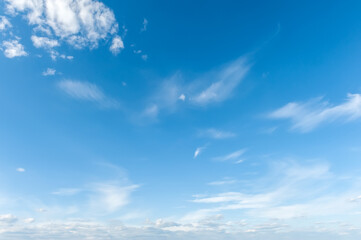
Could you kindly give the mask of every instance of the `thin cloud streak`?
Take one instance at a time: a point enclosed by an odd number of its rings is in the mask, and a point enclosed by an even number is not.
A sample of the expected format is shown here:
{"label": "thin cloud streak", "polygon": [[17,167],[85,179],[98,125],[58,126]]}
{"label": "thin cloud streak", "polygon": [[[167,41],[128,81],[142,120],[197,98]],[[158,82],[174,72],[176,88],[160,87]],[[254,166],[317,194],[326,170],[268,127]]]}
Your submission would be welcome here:
{"label": "thin cloud streak", "polygon": [[225,155],[226,156],[221,156],[213,158],[213,160],[218,161],[231,161],[231,160],[233,161],[238,160],[239,162],[239,158],[246,152],[246,149],[241,149],[239,150],[238,150],[229,154]]}
{"label": "thin cloud streak", "polygon": [[110,108],[118,108],[119,104],[118,102],[112,99],[108,98],[98,86],[94,84],[87,82],[83,81],[67,80],[63,80],[59,82],[58,81],[57,87],[69,96],[75,99],[86,101],[94,102],[99,104],[100,106]]}
{"label": "thin cloud streak", "polygon": [[329,122],[334,122],[340,120],[345,122],[349,122],[361,118],[361,94],[348,94],[345,102],[341,104],[334,106],[325,101],[321,101],[322,99],[320,98],[309,101],[305,103],[299,103],[293,102],[289,103],[282,107],[270,113],[268,117],[272,119],[283,119],[290,120],[292,124],[291,129],[296,130],[302,132],[309,132],[320,126],[322,124]]}
{"label": "thin cloud streak", "polygon": [[224,131],[213,128],[209,128],[211,129],[208,129],[200,131],[199,136],[204,137],[215,139],[226,139],[235,137],[236,135],[235,133],[231,132]]}
{"label": "thin cloud streak", "polygon": [[210,75],[210,78],[214,80],[209,86],[192,96],[191,100],[194,104],[199,105],[206,105],[212,103],[224,101],[232,96],[234,90],[240,83],[244,78],[250,69],[250,65],[248,63],[247,58],[241,56],[240,58],[225,66],[221,70]]}

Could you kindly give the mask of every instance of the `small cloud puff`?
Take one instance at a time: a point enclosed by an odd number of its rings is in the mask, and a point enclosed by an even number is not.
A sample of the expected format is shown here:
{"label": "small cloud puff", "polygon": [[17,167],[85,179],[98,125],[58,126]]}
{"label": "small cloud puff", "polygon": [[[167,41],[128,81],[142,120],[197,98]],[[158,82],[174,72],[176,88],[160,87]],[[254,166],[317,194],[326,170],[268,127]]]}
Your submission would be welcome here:
{"label": "small cloud puff", "polygon": [[115,36],[112,41],[112,43],[110,47],[110,51],[115,55],[117,55],[120,51],[120,50],[124,48],[124,44],[120,36]]}
{"label": "small cloud puff", "polygon": [[46,68],[48,69],[41,74],[44,76],[51,76],[55,75],[56,71],[57,70],[50,68]]}

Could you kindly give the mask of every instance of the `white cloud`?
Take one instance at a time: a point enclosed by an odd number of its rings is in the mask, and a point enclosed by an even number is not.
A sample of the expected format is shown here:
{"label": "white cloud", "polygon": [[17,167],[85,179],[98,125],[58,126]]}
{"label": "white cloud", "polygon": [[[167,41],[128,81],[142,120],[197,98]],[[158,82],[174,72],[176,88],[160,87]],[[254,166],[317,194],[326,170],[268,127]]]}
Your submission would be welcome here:
{"label": "white cloud", "polygon": [[55,36],[60,40],[66,42],[76,48],[81,48],[88,47],[93,48],[98,46],[99,41],[106,40],[117,33],[118,27],[113,11],[107,7],[101,2],[94,0],[5,0],[7,11],[11,14],[24,14],[28,21],[29,25],[33,26],[35,31],[39,31],[47,37]]}
{"label": "white cloud", "polygon": [[41,74],[44,76],[51,76],[55,75],[56,71],[57,70],[50,68],[46,68],[48,69]]}
{"label": "white cloud", "polygon": [[246,75],[250,68],[245,57],[241,57],[221,68],[202,75],[202,76],[185,84],[181,73],[177,72],[170,77],[163,81],[148,100],[150,102],[157,105],[160,111],[171,112],[175,112],[180,106],[184,106],[184,104],[180,105],[180,100],[185,100],[187,95],[187,103],[198,106],[204,106],[212,103],[224,101],[232,96],[234,90]]}
{"label": "white cloud", "polygon": [[197,158],[205,148],[206,147],[199,147],[195,150],[194,154],[194,158]]}
{"label": "white cloud", "polygon": [[9,224],[14,223],[19,220],[18,219],[16,216],[15,216],[11,214],[6,214],[4,215],[0,215],[0,223],[4,223]]}
{"label": "white cloud", "polygon": [[159,112],[159,108],[158,105],[154,104],[152,104],[146,108],[143,113],[143,117],[144,116],[152,118],[156,118],[157,117]]}
{"label": "white cloud", "polygon": [[17,168],[16,171],[21,172],[25,172],[25,169],[23,168]]}
{"label": "white cloud", "polygon": [[354,198],[352,198],[349,200],[353,202],[357,201],[361,201],[361,195]]}
{"label": "white cloud", "polygon": [[143,111],[142,116],[153,117],[151,118],[157,117],[161,110],[166,110],[169,112],[173,112],[177,109],[179,102],[179,97],[181,93],[179,85],[177,82],[178,75],[176,74],[168,80],[161,83],[156,92],[151,98],[147,100],[146,108]]}
{"label": "white cloud", "polygon": [[142,60],[147,61],[148,59],[148,55],[146,54],[144,54],[141,56]]}
{"label": "white cloud", "polygon": [[20,44],[18,40],[11,40],[7,41],[3,41],[2,43],[2,46],[4,54],[7,58],[11,58],[23,56],[27,56],[28,55],[26,51],[25,53],[24,46],[21,44]]}
{"label": "white cloud", "polygon": [[53,49],[48,49],[50,54],[50,57],[53,58],[51,59],[55,61],[58,57],[62,59],[72,60],[75,58],[72,56],[68,56],[64,54],[61,54]]}
{"label": "white cloud", "polygon": [[4,16],[0,16],[0,31],[3,31],[7,29],[7,28],[11,28],[12,26],[9,20]]}
{"label": "white cloud", "polygon": [[[226,222],[222,221],[222,215],[217,214],[202,221],[196,222],[192,224],[160,219],[154,221],[148,220],[146,224],[136,226],[116,223],[106,224],[93,220],[73,220],[50,222],[40,222],[30,225],[26,224],[7,227],[0,232],[1,239],[11,239],[15,240],[26,239],[46,239],[69,240],[98,239],[157,240],[161,239],[184,240],[192,239],[203,240],[244,240],[261,239],[274,240],[285,239],[302,240],[306,239],[313,240],[342,239],[359,239],[360,235],[359,231],[350,229],[350,225],[346,226],[341,226],[342,222],[332,226],[332,228],[322,230],[317,228],[317,225],[305,230],[292,230],[289,225],[279,222],[266,222],[259,224],[254,224],[242,221],[230,221]],[[346,236],[340,233],[346,233]]]}
{"label": "white cloud", "polygon": [[308,132],[319,126],[320,124],[328,122],[333,122],[339,120],[350,121],[355,120],[361,117],[361,94],[348,94],[347,97],[346,102],[335,106],[331,105],[327,102],[323,101],[319,98],[305,103],[299,103],[293,102],[289,103],[282,107],[274,111],[268,115],[269,118],[278,119],[289,119],[292,123],[292,129],[301,131],[302,132]]}
{"label": "white cloud", "polygon": [[96,85],[91,83],[78,81],[68,80],[63,80],[58,83],[58,87],[71,97],[82,100],[93,101],[98,102],[102,101],[106,98],[105,97],[103,93]]}
{"label": "white cloud", "polygon": [[53,48],[61,45],[59,43],[57,40],[46,38],[48,37],[40,37],[33,35],[32,34],[31,39],[32,41],[34,46],[37,48]]}
{"label": "white cloud", "polygon": [[249,71],[250,67],[247,62],[246,58],[242,57],[235,61],[216,72],[211,74],[207,77],[214,79],[210,86],[198,93],[197,93],[192,97],[192,101],[196,104],[201,105],[206,105],[210,103],[223,101],[227,99],[232,95],[233,91],[239,84],[243,79],[247,73]]}
{"label": "white cloud", "polygon": [[274,223],[277,219],[285,221],[286,220],[296,228],[305,223],[302,219],[307,219],[308,222],[326,218],[341,219],[348,219],[360,205],[350,196],[355,196],[355,192],[359,192],[358,178],[352,178],[347,182],[336,177],[331,173],[328,164],[323,164],[308,166],[285,163],[278,163],[275,167],[274,172],[268,176],[255,180],[251,180],[249,188],[244,191],[238,192],[226,192],[208,195],[200,195],[196,196],[193,202],[199,204],[212,204],[210,208],[202,208],[184,215],[183,220],[188,221],[193,221],[202,219],[215,214],[231,212],[232,215],[239,213],[247,219],[256,219],[259,223],[263,220],[273,219]]}
{"label": "white cloud", "polygon": [[233,184],[237,182],[236,180],[232,179],[225,178],[225,179],[220,181],[216,181],[208,183],[208,185],[215,186],[219,186]]}
{"label": "white cloud", "polygon": [[219,161],[228,161],[233,160],[231,161],[239,160],[239,156],[240,158],[246,151],[246,149],[241,149],[239,150],[238,150],[229,154],[225,155],[226,156],[221,156],[213,158],[214,160]]}
{"label": "white cloud", "polygon": [[27,218],[23,220],[25,221],[23,222],[27,223],[31,223],[35,222],[35,218]]}
{"label": "white cloud", "polygon": [[71,196],[76,194],[82,191],[82,189],[76,188],[62,188],[54,192],[52,192],[52,194],[62,196]]}
{"label": "white cloud", "polygon": [[120,51],[120,50],[124,48],[124,44],[120,36],[115,36],[112,41],[112,43],[110,47],[110,51],[115,55],[117,55]]}
{"label": "white cloud", "polygon": [[180,100],[185,101],[186,100],[186,96],[183,94],[182,94],[177,98]]}
{"label": "white cloud", "polygon": [[95,184],[93,191],[95,192],[91,200],[91,205],[95,208],[104,209],[108,212],[113,212],[118,210],[129,203],[130,199],[130,194],[134,191],[139,187],[138,185],[122,186],[117,185],[119,184],[109,183]]}
{"label": "white cloud", "polygon": [[141,32],[143,32],[147,30],[148,22],[149,21],[145,18],[144,17],[143,23],[143,27],[141,28]]}
{"label": "white cloud", "polygon": [[235,137],[236,135],[235,133],[223,131],[217,129],[211,128],[209,129],[208,129],[200,131],[199,135],[203,137],[206,137],[216,139],[225,139]]}

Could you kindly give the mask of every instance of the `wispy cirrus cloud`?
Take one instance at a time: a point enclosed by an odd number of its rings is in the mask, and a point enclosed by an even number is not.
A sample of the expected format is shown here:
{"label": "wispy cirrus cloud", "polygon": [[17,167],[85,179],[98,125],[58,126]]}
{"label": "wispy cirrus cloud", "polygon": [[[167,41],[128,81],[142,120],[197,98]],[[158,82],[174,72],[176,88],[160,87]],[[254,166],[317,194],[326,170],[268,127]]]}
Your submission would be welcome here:
{"label": "wispy cirrus cloud", "polygon": [[326,101],[322,101],[322,98],[313,99],[305,103],[301,103],[293,102],[289,103],[282,107],[268,114],[268,117],[272,119],[285,119],[290,120],[292,124],[291,129],[300,131],[301,132],[309,132],[324,123],[339,121],[344,121],[348,122],[361,118],[361,94],[348,94],[345,102],[338,105],[331,105]]}
{"label": "wispy cirrus cloud", "polygon": [[246,149],[240,149],[238,150],[233,152],[226,155],[213,158],[213,160],[218,161],[233,161],[237,163],[238,163],[243,160],[239,158],[246,152]]}
{"label": "wispy cirrus cloud", "polygon": [[28,54],[25,50],[23,45],[21,43],[20,44],[18,39],[15,40],[3,41],[1,47],[3,51],[5,56],[8,58],[12,58],[16,57],[27,56]]}
{"label": "wispy cirrus cloud", "polygon": [[0,16],[0,31],[3,31],[7,29],[12,27],[12,25],[8,19],[9,18],[7,18],[4,16]]}
{"label": "wispy cirrus cloud", "polygon": [[143,32],[145,32],[147,29],[148,25],[148,21],[145,17],[143,21],[143,26],[140,31]]}
{"label": "wispy cirrus cloud", "polygon": [[196,149],[193,156],[194,160],[196,158],[204,151],[205,147],[200,147],[196,148]]}
{"label": "wispy cirrus cloud", "polygon": [[100,104],[102,107],[106,107],[117,108],[119,104],[117,101],[110,98],[106,96],[100,88],[96,85],[95,84],[83,81],[69,80],[63,80],[59,82],[58,81],[57,87],[69,96],[75,99],[94,102]]}
{"label": "wispy cirrus cloud", "polygon": [[232,138],[236,136],[236,134],[232,132],[224,131],[217,129],[213,128],[209,128],[209,129],[199,131],[199,136],[204,137],[215,139],[223,139]]}
{"label": "wispy cirrus cloud", "polygon": [[77,99],[91,101],[102,101],[105,97],[104,93],[94,84],[87,82],[76,81],[70,80],[63,80],[58,83],[58,87],[70,96]]}
{"label": "wispy cirrus cloud", "polygon": [[[354,177],[348,181],[342,180],[336,177],[330,170],[330,166],[326,164],[310,165],[306,166],[293,163],[278,163],[273,173],[253,182],[250,186],[255,191],[249,191],[249,188],[244,191],[222,192],[217,194],[205,195],[197,195],[192,201],[203,206],[210,206],[188,213],[182,219],[187,222],[192,222],[206,218],[215,214],[226,214],[230,212],[242,211],[243,216],[246,218],[256,219],[260,222],[272,219],[277,220],[293,219],[295,222],[288,222],[295,225],[291,226],[297,228],[300,224],[304,223],[302,219],[306,218],[309,220],[318,221],[326,217],[333,217],[341,219],[354,211],[359,207],[358,203],[354,201],[359,194],[359,184],[355,181],[359,177]],[[343,189],[338,188],[337,192],[327,190],[333,189],[342,182]]]}
{"label": "wispy cirrus cloud", "polygon": [[244,78],[250,69],[250,65],[245,57],[241,57],[236,60],[225,66],[219,70],[209,74],[205,76],[212,80],[209,86],[199,92],[195,92],[191,99],[194,104],[201,105],[205,105],[217,102],[221,102],[231,97],[235,88],[237,87]]}
{"label": "wispy cirrus cloud", "polygon": [[139,188],[139,185],[120,186],[120,185],[112,183],[98,183],[93,186],[93,191],[94,193],[91,197],[90,203],[93,208],[99,208],[99,206],[104,206],[100,208],[109,212],[113,212],[118,210],[130,202],[130,196],[132,192]]}
{"label": "wispy cirrus cloud", "polygon": [[[177,72],[159,84],[158,88],[154,92],[147,100],[147,106],[157,106],[158,110],[157,115],[162,111],[167,112],[175,112],[175,110],[186,104],[199,107],[204,107],[215,103],[224,101],[232,97],[235,90],[246,76],[251,67],[247,57],[239,57],[239,58],[215,70],[203,74],[198,78],[185,81],[184,77],[181,72]],[[213,132],[214,137],[217,132]]]}
{"label": "wispy cirrus cloud", "polygon": [[237,180],[229,178],[224,178],[223,180],[210,182],[209,181],[208,185],[215,186],[221,186],[226,185],[233,184],[237,183]]}
{"label": "wispy cirrus cloud", "polygon": [[79,193],[83,191],[83,189],[77,188],[61,188],[56,191],[52,192],[53,195],[66,196],[72,196]]}

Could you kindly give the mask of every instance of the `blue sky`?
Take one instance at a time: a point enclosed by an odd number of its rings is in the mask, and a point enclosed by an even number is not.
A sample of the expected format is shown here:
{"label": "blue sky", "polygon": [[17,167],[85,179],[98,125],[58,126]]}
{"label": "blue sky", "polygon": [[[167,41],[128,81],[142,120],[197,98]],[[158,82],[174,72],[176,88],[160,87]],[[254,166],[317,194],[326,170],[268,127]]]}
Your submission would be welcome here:
{"label": "blue sky", "polygon": [[361,32],[360,3],[356,1],[271,1],[132,1],[58,0],[3,0],[0,8],[0,239],[176,239],[271,239],[359,239],[361,234],[361,156],[361,93],[360,76]]}

